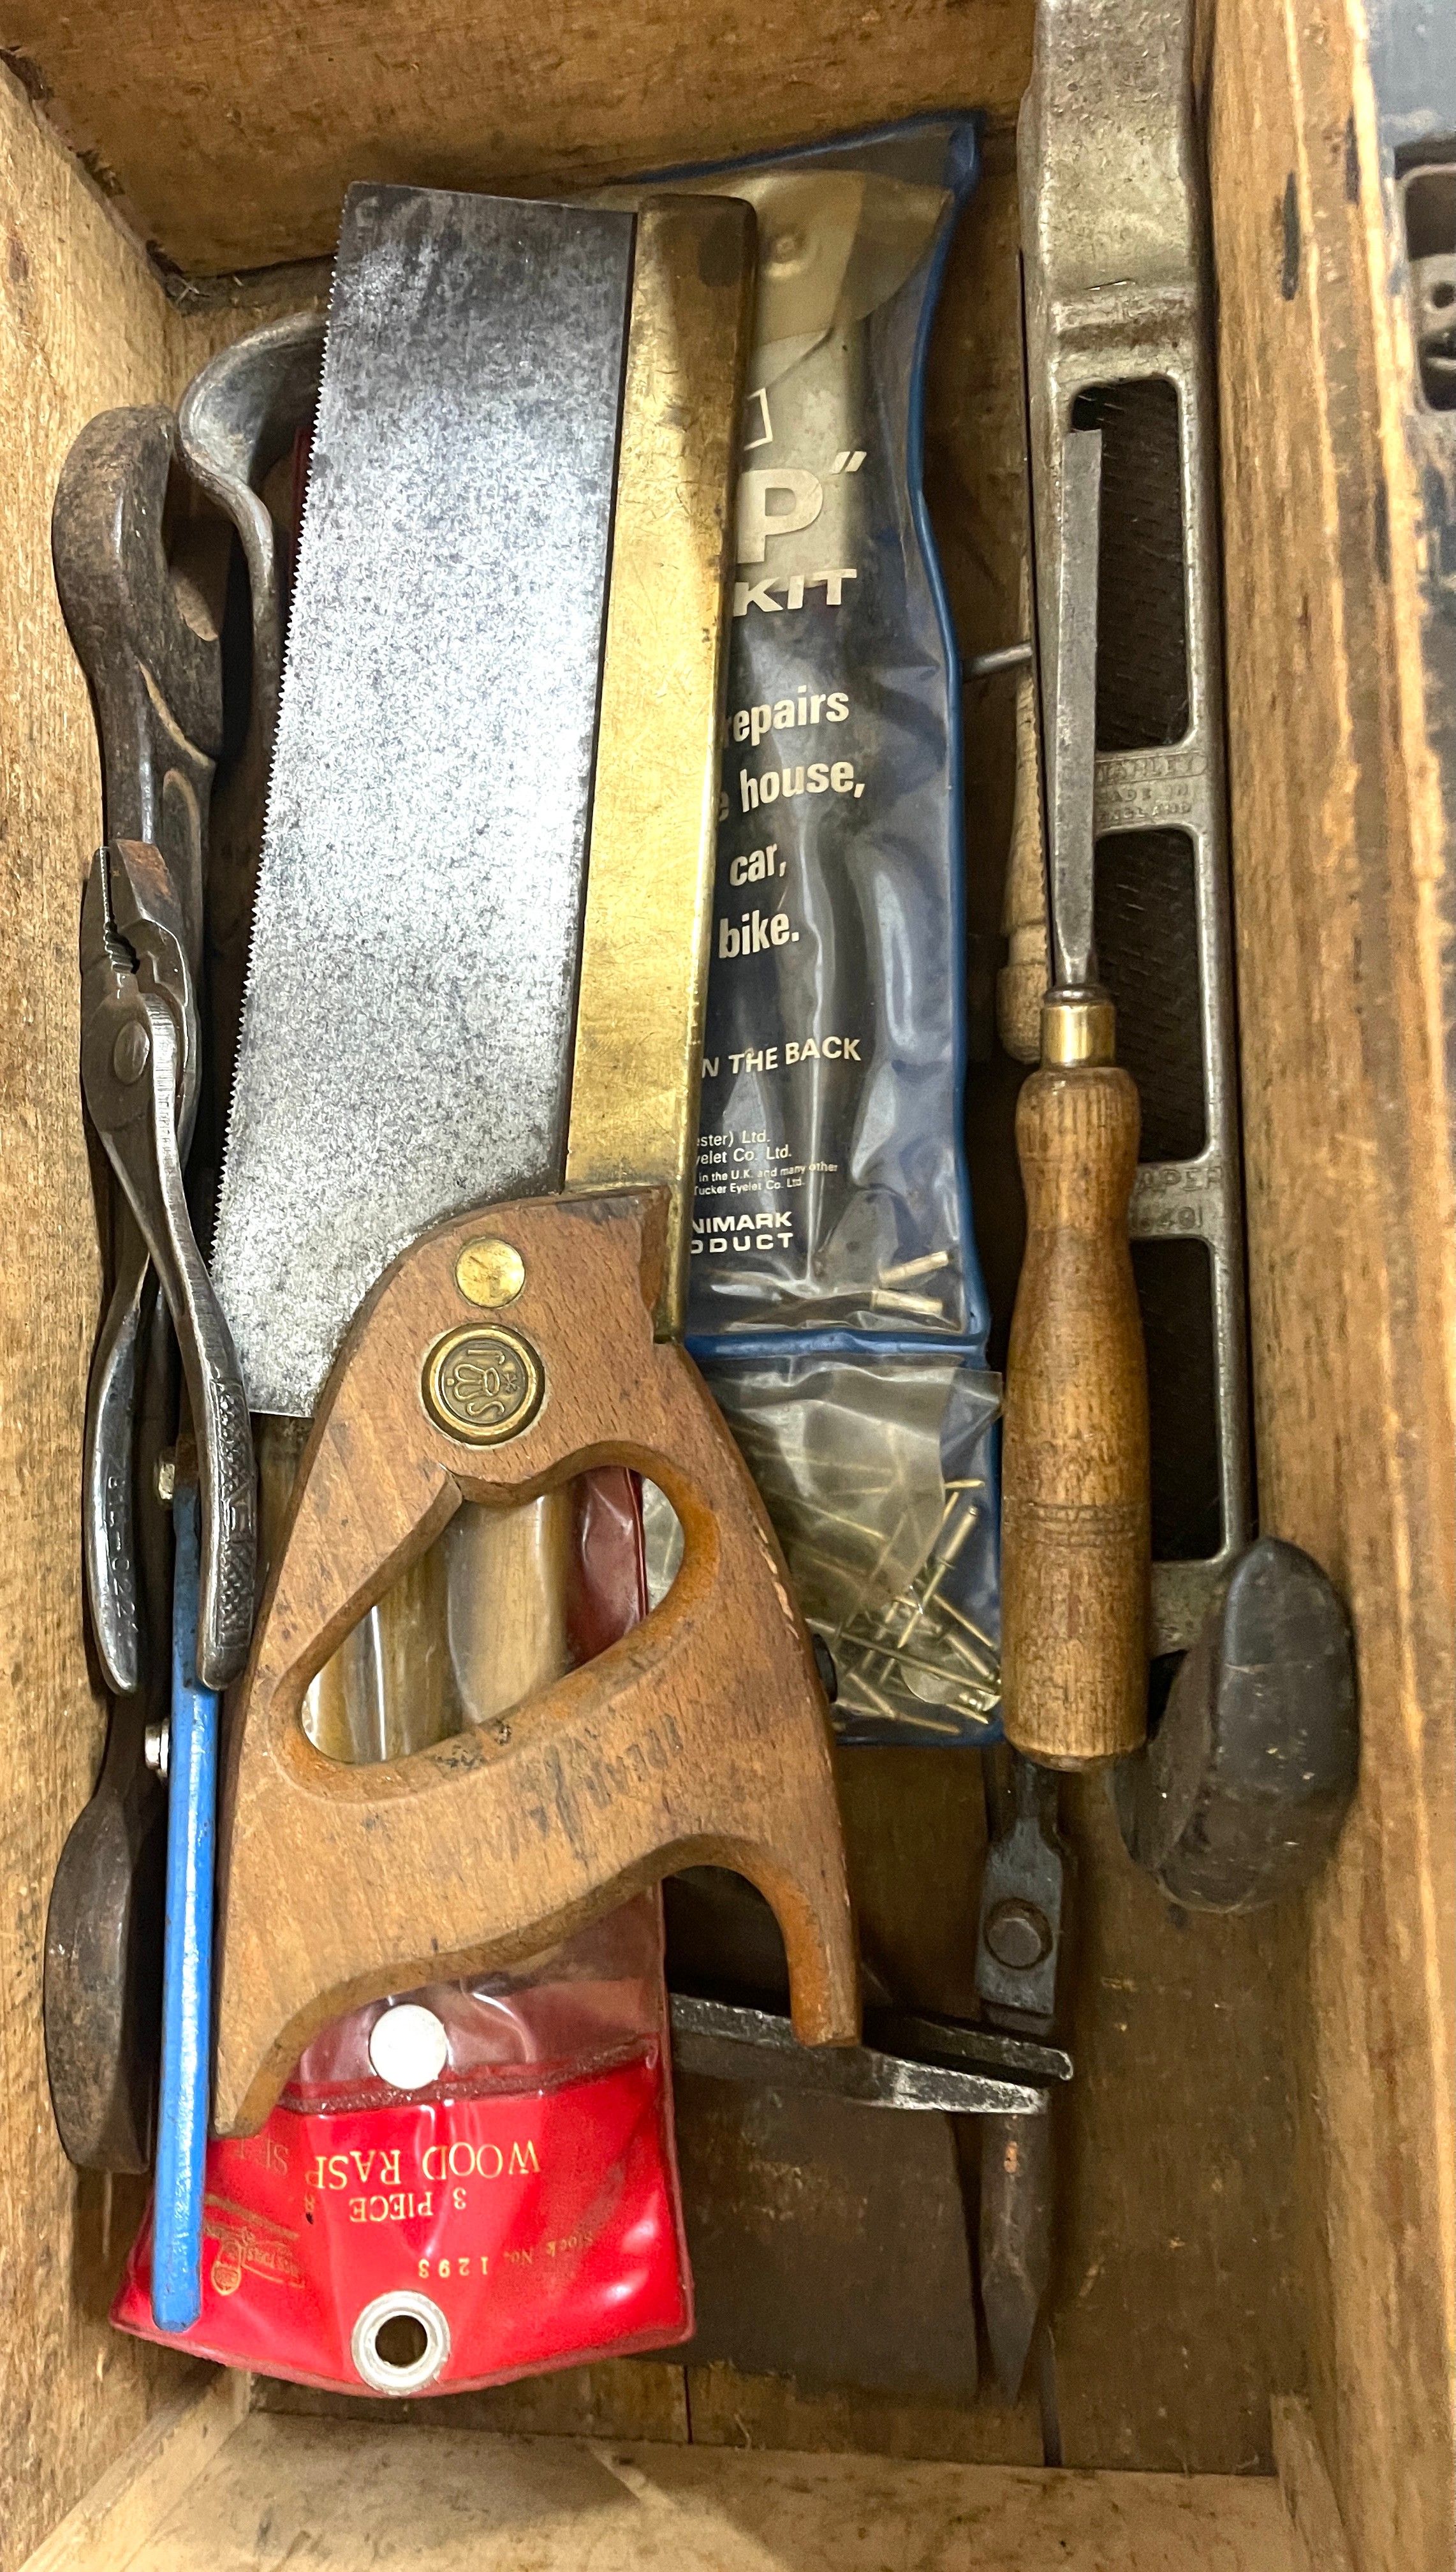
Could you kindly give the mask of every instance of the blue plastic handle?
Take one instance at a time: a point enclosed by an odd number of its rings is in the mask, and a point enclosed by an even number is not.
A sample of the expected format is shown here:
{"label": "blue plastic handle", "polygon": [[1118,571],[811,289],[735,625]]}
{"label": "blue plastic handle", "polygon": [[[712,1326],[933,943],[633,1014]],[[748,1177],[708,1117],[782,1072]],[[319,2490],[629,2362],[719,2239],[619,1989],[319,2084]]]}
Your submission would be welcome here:
{"label": "blue plastic handle", "polygon": [[174,2334],[191,2328],[201,2314],[201,2273],[210,2096],[214,1898],[219,1697],[198,1681],[195,1656],[199,1586],[199,1495],[195,1486],[179,1484],[174,1499],[175,1548],[167,1880],[161,2086],[155,2192],[152,2303],[156,2327]]}

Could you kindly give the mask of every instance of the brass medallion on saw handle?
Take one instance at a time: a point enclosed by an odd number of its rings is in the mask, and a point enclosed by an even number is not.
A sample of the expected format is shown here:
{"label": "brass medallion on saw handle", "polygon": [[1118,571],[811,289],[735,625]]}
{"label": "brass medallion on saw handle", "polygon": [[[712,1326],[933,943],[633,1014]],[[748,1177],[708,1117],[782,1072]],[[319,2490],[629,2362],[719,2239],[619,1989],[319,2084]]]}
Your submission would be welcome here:
{"label": "brass medallion on saw handle", "polygon": [[[795,2029],[806,2042],[850,2042],[859,2032],[855,1950],[824,1702],[809,1642],[763,1508],[722,1418],[684,1350],[653,1335],[667,1236],[667,1191],[627,1190],[497,1206],[490,1219],[524,1261],[509,1336],[536,1357],[548,1396],[514,1434],[487,1446],[440,1426],[421,1395],[426,1364],[446,1341],[505,1336],[462,1295],[455,1266],[481,1215],[447,1222],[401,1255],[363,1306],[331,1372],[303,1454],[233,1724],[221,1829],[215,2122],[223,2135],[256,2129],[313,2031],[373,1997],[504,1965],[541,1949],[682,1866],[716,1862],[746,1875],[771,1903],[786,1941]],[[411,1755],[349,1766],[318,1751],[299,1721],[307,1686],[366,1611],[417,1561],[466,1502],[510,1509],[608,1464],[643,1472],[665,1493],[685,1528],[684,1561],[667,1599],[640,1626],[512,1711],[510,1727],[458,1732]]]}
{"label": "brass medallion on saw handle", "polygon": [[539,1354],[519,1334],[502,1327],[468,1326],[445,1333],[431,1348],[422,1373],[422,1397],[432,1421],[448,1435],[472,1446],[498,1445],[522,1433],[536,1415],[546,1387]]}

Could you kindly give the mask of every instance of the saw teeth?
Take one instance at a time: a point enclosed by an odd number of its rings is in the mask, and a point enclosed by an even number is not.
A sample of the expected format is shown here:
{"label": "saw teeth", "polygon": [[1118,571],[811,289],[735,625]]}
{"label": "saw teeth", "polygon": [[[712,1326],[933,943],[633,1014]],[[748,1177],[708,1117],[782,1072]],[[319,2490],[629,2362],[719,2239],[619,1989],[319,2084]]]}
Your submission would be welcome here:
{"label": "saw teeth", "polygon": [[[276,716],[269,750],[262,827],[240,1004],[237,1040],[230,1072],[216,1212],[220,1214],[228,1185],[239,1069],[253,977],[257,917],[257,899],[267,861],[277,759],[277,736],[289,673],[292,620],[291,611],[304,551],[313,481],[314,447],[310,436],[302,503],[299,513],[296,541],[291,548],[291,577],[288,582],[279,667]],[[313,417],[316,422],[328,366],[337,262],[331,268]]]}

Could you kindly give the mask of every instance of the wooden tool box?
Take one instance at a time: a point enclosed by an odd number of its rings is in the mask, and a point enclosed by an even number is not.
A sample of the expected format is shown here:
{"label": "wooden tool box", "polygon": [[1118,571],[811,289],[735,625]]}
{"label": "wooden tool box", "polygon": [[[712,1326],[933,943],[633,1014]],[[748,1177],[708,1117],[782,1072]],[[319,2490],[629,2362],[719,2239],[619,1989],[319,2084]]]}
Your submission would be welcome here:
{"label": "wooden tool box", "polygon": [[[65,1831],[90,1790],[105,1721],[84,1634],[78,1514],[82,1411],[101,1280],[78,1073],[78,897],[101,817],[94,730],[51,580],[50,503],[71,438],[103,406],[174,400],[204,358],[264,317],[319,299],[344,186],[359,176],[533,193],[828,135],[938,105],[987,111],[986,176],[956,245],[935,339],[927,426],[927,481],[964,652],[1014,639],[1023,541],[1013,120],[1030,65],[1032,0],[838,0],[513,11],[498,0],[303,0],[11,3],[0,16],[0,689],[7,1007],[0,1025],[0,1275],[4,1756],[0,1796],[0,2563],[154,2571],[281,2562],[537,2565],[1175,2567],[1442,2572],[1451,2559],[1453,1650],[1451,931],[1456,875],[1439,765],[1454,713],[1433,672],[1439,536],[1452,518],[1450,415],[1408,428],[1413,342],[1378,115],[1394,0],[1209,0],[1199,49],[1217,277],[1229,749],[1260,1521],[1327,1565],[1355,1617],[1363,1717],[1362,1794],[1334,1861],[1307,1902],[1245,1919],[1180,1919],[1127,1863],[1097,1778],[1072,1794],[1081,1930],[1055,2308],[1068,2472],[1043,2470],[1033,2409],[807,2391],[726,2369],[632,2360],[442,2404],[354,2406],[216,2374],[111,2332],[104,2318],[141,2190],[70,2169],[48,2112],[39,2002],[46,1896]],[[923,2004],[968,2005],[981,1808],[975,1761],[955,1752],[852,1752],[840,1763],[857,1898]],[[967,741],[973,928],[995,935],[1012,778],[1010,704],[982,709]],[[976,1169],[997,1302],[996,1174]]]}

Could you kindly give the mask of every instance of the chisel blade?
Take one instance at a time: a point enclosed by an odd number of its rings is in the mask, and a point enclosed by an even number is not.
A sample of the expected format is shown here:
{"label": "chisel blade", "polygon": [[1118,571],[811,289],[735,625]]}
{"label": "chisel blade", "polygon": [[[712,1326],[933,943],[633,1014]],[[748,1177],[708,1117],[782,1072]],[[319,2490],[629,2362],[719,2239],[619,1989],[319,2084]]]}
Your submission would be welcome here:
{"label": "chisel blade", "polygon": [[1054,974],[1057,988],[1088,988],[1096,981],[1094,942],[1094,835],[1098,553],[1103,443],[1100,430],[1071,430],[1062,443],[1059,542],[1056,582],[1057,643],[1049,760],[1050,816],[1050,916]]}
{"label": "chisel blade", "polygon": [[212,1266],[254,1412],[308,1416],[349,1319],[385,1265],[417,1233],[462,1205],[559,1188],[564,1168],[575,1004],[634,237],[631,215],[367,184],[350,190],[341,224]]}

